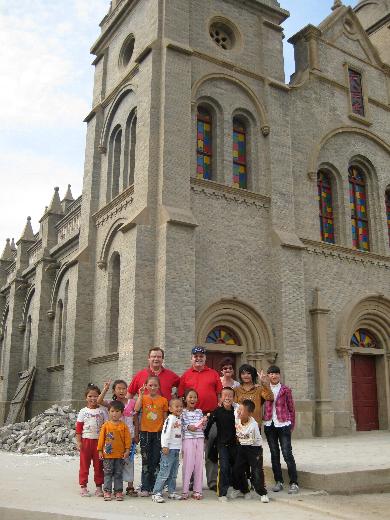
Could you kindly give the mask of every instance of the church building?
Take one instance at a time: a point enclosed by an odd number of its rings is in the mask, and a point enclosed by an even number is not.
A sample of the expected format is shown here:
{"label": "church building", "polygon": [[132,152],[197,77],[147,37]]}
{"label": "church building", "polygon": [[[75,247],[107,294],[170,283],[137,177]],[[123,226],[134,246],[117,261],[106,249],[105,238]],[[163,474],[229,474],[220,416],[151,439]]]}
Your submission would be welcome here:
{"label": "church building", "polygon": [[30,217],[17,243],[8,239],[0,260],[0,422],[4,422],[23,373],[36,369],[25,416],[31,417],[55,403],[83,406],[85,385],[119,377],[127,381],[145,365],[150,346],[163,347],[166,366],[180,374],[189,366],[192,345],[206,345],[208,365],[217,369],[227,352],[237,368],[246,361],[262,370],[275,363],[281,367],[284,382],[293,388],[297,413],[297,435],[303,437],[347,434],[359,430],[390,429],[390,0],[362,0],[353,9],[336,0],[328,17],[317,26],[307,25],[289,40],[295,51],[295,73],[285,82],[282,25],[289,15],[278,0],[113,0],[100,25],[101,33],[91,49],[95,71],[91,112],[86,116],[87,132],[82,196],[74,200],[70,188],[62,197],[57,187],[34,232]]}

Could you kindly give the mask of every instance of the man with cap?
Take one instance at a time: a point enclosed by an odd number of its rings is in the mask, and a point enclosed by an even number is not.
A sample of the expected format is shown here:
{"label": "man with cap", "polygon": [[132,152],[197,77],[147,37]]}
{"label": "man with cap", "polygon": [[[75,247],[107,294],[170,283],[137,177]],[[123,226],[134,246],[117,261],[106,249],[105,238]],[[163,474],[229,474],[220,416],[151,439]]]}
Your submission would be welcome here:
{"label": "man with cap", "polygon": [[[222,384],[218,372],[206,366],[206,349],[202,346],[194,346],[192,349],[191,366],[188,370],[184,372],[180,379],[180,383],[178,389],[178,396],[183,396],[186,390],[192,388],[198,393],[198,400],[197,407],[200,408],[205,415],[217,409],[219,396],[222,390]],[[206,472],[208,487],[211,489],[216,489],[217,473],[217,465],[211,461],[206,457]],[[212,440],[212,432],[210,432],[209,439],[205,446],[205,452],[208,453],[207,444],[211,446]]]}

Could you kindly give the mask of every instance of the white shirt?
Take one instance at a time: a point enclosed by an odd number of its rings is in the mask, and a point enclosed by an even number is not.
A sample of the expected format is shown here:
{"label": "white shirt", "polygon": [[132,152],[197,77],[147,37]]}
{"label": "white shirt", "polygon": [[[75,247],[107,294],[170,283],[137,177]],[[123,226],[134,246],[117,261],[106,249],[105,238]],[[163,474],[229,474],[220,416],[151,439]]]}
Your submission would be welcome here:
{"label": "white shirt", "polygon": [[161,435],[161,447],[163,448],[176,449],[180,450],[182,446],[182,429],[181,418],[174,415],[170,414],[166,419],[164,423],[163,428]]}
{"label": "white shirt", "polygon": [[238,441],[241,445],[256,446],[262,446],[262,439],[257,422],[252,416],[246,424],[242,424],[240,419],[236,419],[236,433]]}
{"label": "white shirt", "polygon": [[274,397],[272,412],[272,419],[264,422],[264,426],[271,426],[272,422],[273,422],[275,427],[282,427],[291,425],[291,421],[281,422],[278,420],[276,412],[276,401],[281,388],[281,384],[280,382],[276,385],[270,385],[271,389],[273,393]]}
{"label": "white shirt", "polygon": [[83,423],[82,438],[94,439],[98,439],[99,437],[100,430],[104,422],[108,420],[108,414],[106,408],[102,406],[97,407],[99,408],[90,408],[86,407],[81,409],[79,413],[77,418],[77,422]]}

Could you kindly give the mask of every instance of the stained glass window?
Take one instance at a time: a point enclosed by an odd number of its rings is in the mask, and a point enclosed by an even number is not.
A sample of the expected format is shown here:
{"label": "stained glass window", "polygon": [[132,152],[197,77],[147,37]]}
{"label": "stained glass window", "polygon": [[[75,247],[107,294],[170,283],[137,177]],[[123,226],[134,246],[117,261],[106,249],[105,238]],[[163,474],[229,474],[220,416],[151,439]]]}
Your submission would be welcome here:
{"label": "stained glass window", "polygon": [[390,189],[389,187],[386,191],[385,196],[386,212],[387,220],[388,230],[389,246],[390,244]]}
{"label": "stained glass window", "polygon": [[200,106],[197,113],[197,173],[196,178],[201,179],[210,180],[212,177],[212,117],[208,110]]}
{"label": "stained glass window", "polygon": [[362,75],[358,72],[351,69],[348,69],[349,80],[349,84],[351,100],[352,112],[357,115],[364,116],[364,106],[362,84]]}
{"label": "stained glass window", "polygon": [[226,327],[218,326],[213,329],[207,336],[206,343],[222,344],[227,345],[239,345],[240,342],[234,332]]}
{"label": "stained glass window", "polygon": [[246,129],[244,124],[235,118],[233,121],[233,187],[245,189],[247,188],[247,166],[246,143]]}
{"label": "stained glass window", "polygon": [[351,339],[351,347],[368,348],[378,348],[378,344],[374,336],[365,329],[360,328],[353,335]]}
{"label": "stained glass window", "polygon": [[365,251],[369,251],[369,234],[367,208],[367,200],[365,179],[361,169],[355,166],[351,166],[349,169],[349,184],[350,204],[351,214],[352,236],[352,244],[353,248]]}
{"label": "stained glass window", "polygon": [[318,196],[319,206],[319,214],[321,234],[321,240],[330,243],[335,243],[334,228],[333,202],[332,199],[332,188],[329,173],[320,170],[317,175]]}

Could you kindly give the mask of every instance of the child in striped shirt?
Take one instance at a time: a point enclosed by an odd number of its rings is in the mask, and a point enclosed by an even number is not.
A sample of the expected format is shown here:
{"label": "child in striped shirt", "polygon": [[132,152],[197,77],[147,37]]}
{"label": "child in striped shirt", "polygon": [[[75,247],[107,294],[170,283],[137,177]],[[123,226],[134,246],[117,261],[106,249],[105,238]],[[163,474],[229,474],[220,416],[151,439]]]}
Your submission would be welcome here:
{"label": "child in striped shirt", "polygon": [[199,500],[202,499],[203,473],[204,432],[203,431],[208,417],[204,417],[202,411],[196,407],[198,395],[195,389],[187,389],[184,395],[185,407],[182,413],[182,423],[183,439],[182,443],[183,461],[183,483],[182,498],[187,499],[189,495],[189,488],[191,476],[194,473],[193,491],[192,498]]}

